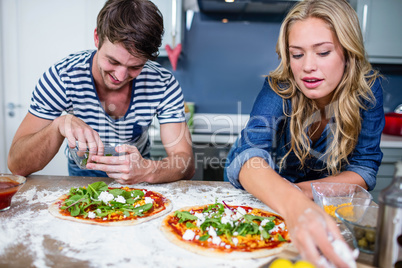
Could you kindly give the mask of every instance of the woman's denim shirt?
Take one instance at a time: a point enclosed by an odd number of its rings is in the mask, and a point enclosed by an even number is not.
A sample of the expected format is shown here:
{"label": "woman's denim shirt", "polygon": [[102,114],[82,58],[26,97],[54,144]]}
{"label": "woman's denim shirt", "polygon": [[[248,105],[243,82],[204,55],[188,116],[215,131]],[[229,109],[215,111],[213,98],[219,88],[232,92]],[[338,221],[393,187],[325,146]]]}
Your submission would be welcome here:
{"label": "woman's denim shirt", "polygon": [[[243,129],[239,138],[233,145],[226,161],[225,174],[225,180],[229,180],[236,188],[243,189],[239,181],[239,173],[243,164],[253,157],[261,157],[283,177],[291,182],[295,183],[323,178],[329,176],[326,169],[325,156],[327,142],[332,136],[330,128],[335,122],[330,120],[319,139],[311,147],[311,157],[305,161],[303,169],[299,160],[293,152],[287,157],[285,165],[279,173],[278,163],[289,150],[291,139],[289,125],[289,119],[284,114],[283,99],[271,89],[267,79],[255,102],[247,126]],[[364,101],[367,109],[361,109],[362,128],[358,138],[358,142],[355,149],[348,157],[349,163],[343,166],[342,171],[352,171],[360,175],[365,181],[370,191],[376,186],[376,175],[383,156],[380,147],[381,134],[385,123],[383,107],[383,93],[380,79],[378,77],[372,87],[372,91],[375,97],[375,103]],[[288,99],[286,105],[291,110],[291,103]]]}

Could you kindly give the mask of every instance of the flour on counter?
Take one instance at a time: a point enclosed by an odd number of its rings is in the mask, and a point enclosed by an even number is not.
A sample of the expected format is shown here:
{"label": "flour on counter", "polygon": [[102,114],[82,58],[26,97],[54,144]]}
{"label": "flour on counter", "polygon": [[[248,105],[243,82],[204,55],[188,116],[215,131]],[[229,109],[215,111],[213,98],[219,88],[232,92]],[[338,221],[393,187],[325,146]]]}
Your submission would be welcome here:
{"label": "flour on counter", "polygon": [[[117,227],[109,227],[78,223],[59,219],[52,216],[47,210],[47,206],[69,190],[62,189],[51,190],[38,190],[34,187],[24,192],[16,194],[17,205],[27,207],[5,221],[0,221],[0,267],[5,259],[11,265],[14,256],[10,256],[10,248],[19,247],[24,253],[24,258],[31,258],[33,267],[75,266],[84,267],[137,267],[141,266],[150,267],[244,267],[258,267],[270,261],[272,257],[257,259],[231,261],[207,257],[189,252],[173,244],[167,240],[159,229],[163,216],[154,220],[133,226]],[[248,193],[231,187],[214,187],[201,185],[184,189],[177,188],[175,183],[158,185],[140,184],[131,187],[146,189],[159,192],[171,200],[173,205],[173,211],[186,206],[201,205],[214,203],[216,198],[232,205],[248,205],[260,208],[268,209],[265,205]],[[120,187],[120,185],[111,183],[110,187]]]}

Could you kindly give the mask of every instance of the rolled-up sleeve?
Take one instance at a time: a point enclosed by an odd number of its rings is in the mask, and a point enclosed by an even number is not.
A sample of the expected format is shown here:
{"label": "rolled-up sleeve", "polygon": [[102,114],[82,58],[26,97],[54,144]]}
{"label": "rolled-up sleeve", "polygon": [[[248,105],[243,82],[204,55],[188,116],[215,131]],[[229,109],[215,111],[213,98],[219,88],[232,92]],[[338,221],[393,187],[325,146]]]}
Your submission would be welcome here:
{"label": "rolled-up sleeve", "polygon": [[273,145],[279,126],[283,121],[284,116],[283,111],[283,100],[270,88],[267,80],[266,80],[262,89],[256,99],[247,126],[243,129],[239,138],[232,147],[232,148],[228,156],[225,168],[225,179],[231,182],[236,188],[243,189],[239,181],[239,173],[243,165],[250,159],[254,157],[259,157],[264,159],[273,169],[275,164],[271,156]]}
{"label": "rolled-up sleeve", "polygon": [[239,189],[244,189],[240,183],[239,180],[239,174],[241,169],[246,162],[250,159],[254,157],[258,157],[263,158],[274,170],[274,163],[269,153],[263,149],[249,148],[234,157],[230,164],[226,167],[227,177],[231,184],[235,187]]}

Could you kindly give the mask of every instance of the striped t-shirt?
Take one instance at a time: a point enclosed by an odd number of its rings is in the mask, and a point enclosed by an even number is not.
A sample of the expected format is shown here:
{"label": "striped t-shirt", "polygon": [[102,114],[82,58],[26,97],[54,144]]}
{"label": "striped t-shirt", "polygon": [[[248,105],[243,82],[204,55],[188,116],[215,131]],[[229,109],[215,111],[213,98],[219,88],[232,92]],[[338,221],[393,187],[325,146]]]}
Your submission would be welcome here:
{"label": "striped t-shirt", "polygon": [[70,113],[79,118],[99,133],[100,137],[104,143],[122,143],[135,145],[143,156],[148,155],[149,151],[148,128],[156,114],[160,124],[185,122],[183,94],[179,84],[171,73],[154,61],[147,61],[141,73],[133,80],[131,100],[128,111],[123,117],[116,119],[111,118],[104,110],[97,95],[91,71],[93,57],[96,50],[89,50],[70,55],[49,68],[38,81],[32,96],[29,112],[34,115],[44,119],[53,120],[58,117],[64,112]]}

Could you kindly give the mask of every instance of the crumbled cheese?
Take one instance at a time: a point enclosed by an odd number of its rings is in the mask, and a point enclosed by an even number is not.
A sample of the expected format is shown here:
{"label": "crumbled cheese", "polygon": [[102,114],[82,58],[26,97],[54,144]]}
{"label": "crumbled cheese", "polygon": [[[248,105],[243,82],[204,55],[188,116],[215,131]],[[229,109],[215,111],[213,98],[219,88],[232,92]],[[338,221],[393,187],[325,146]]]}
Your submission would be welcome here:
{"label": "crumbled cheese", "polygon": [[238,242],[239,242],[238,238],[234,237],[232,240],[232,241],[235,246],[237,246]]}
{"label": "crumbled cheese", "polygon": [[201,227],[200,226],[205,220],[206,219],[204,214],[202,213],[195,213],[194,216],[196,216],[198,218],[196,223],[197,227]]}
{"label": "crumbled cheese", "polygon": [[234,224],[230,217],[231,216],[226,215],[221,218],[221,223],[224,224],[229,223],[233,228],[233,224]]}
{"label": "crumbled cheese", "polygon": [[270,223],[270,220],[266,219],[265,219],[261,221],[260,226],[264,227],[269,221]]}
{"label": "crumbled cheese", "polygon": [[126,203],[126,199],[122,196],[118,195],[115,199],[116,202],[123,203],[123,204]]}
{"label": "crumbled cheese", "polygon": [[97,216],[96,215],[93,211],[89,211],[88,214],[88,218],[93,219]]}
{"label": "crumbled cheese", "polygon": [[218,245],[221,243],[221,239],[218,235],[217,237],[217,234],[214,228],[212,227],[208,230],[208,234],[212,237],[212,243],[216,245]]}
{"label": "crumbled cheese", "polygon": [[182,238],[185,240],[193,240],[195,236],[195,232],[190,229],[187,229],[183,235]]}
{"label": "crumbled cheese", "polygon": [[151,203],[155,202],[154,201],[151,197],[145,197],[145,202],[146,204]]}
{"label": "crumbled cheese", "polygon": [[276,232],[281,231],[279,230],[283,230],[285,229],[285,225],[283,222],[281,223],[278,225],[277,225],[269,231],[269,233]]}
{"label": "crumbled cheese", "polygon": [[110,204],[108,203],[114,199],[114,196],[108,192],[107,191],[103,191],[103,193],[102,191],[98,197],[99,200],[106,204]]}
{"label": "crumbled cheese", "polygon": [[246,210],[244,208],[240,207],[237,208],[237,213],[239,213],[243,215],[247,214]]}
{"label": "crumbled cheese", "polygon": [[238,232],[234,232],[233,235],[236,236],[238,235]]}
{"label": "crumbled cheese", "polygon": [[231,215],[231,217],[233,220],[234,221],[235,221],[243,217],[243,215],[247,214],[246,210],[241,207],[238,207],[235,214],[233,215]]}
{"label": "crumbled cheese", "polygon": [[234,214],[232,210],[227,208],[224,209],[224,214],[225,214],[230,217],[233,213]]}
{"label": "crumbled cheese", "polygon": [[232,247],[230,245],[226,245],[225,247],[226,249],[230,249]]}

